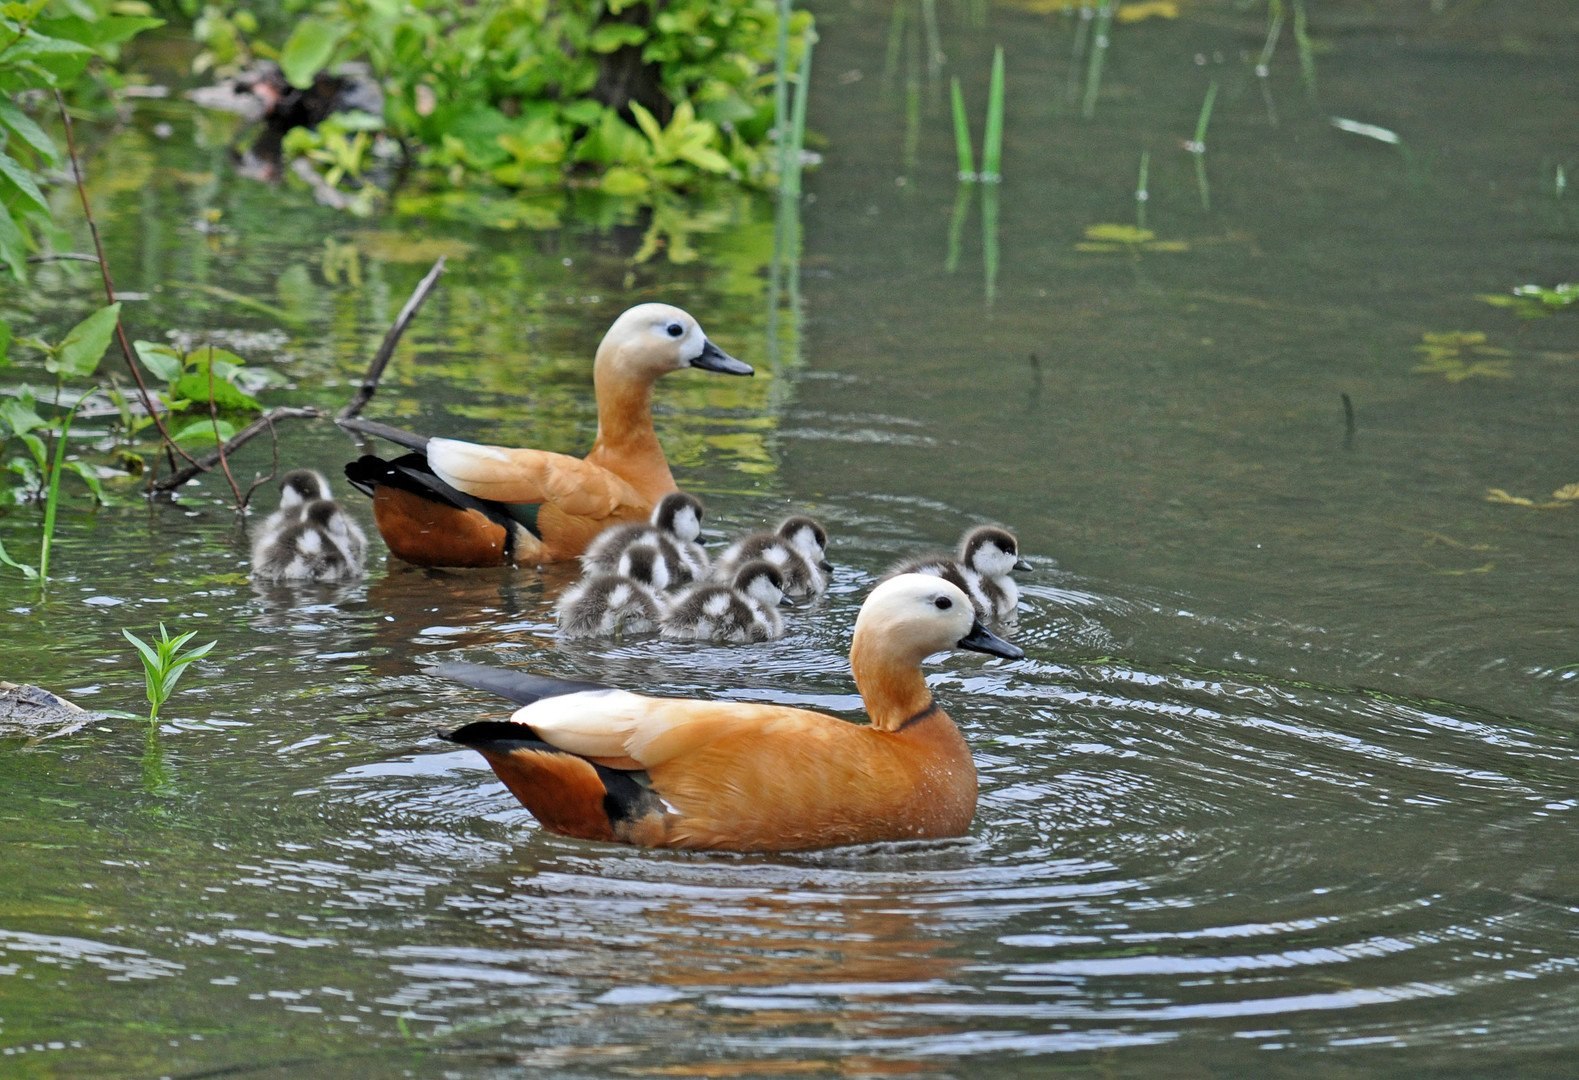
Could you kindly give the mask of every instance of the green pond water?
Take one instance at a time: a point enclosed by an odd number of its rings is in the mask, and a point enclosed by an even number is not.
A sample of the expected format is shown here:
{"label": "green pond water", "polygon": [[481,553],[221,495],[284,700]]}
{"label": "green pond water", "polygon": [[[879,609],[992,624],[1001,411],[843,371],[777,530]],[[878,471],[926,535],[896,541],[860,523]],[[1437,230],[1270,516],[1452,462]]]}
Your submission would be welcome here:
{"label": "green pond water", "polygon": [[[496,229],[469,204],[356,220],[236,175],[225,149],[234,125],[172,100],[136,102],[125,127],[88,131],[90,178],[134,337],[205,336],[289,377],[268,400],[339,407],[407,294],[440,253],[449,266],[365,415],[476,440],[583,450],[593,435],[589,356],[611,318],[631,302],[663,298],[693,311],[719,345],[759,367],[752,381],[681,372],[660,385],[658,425],[681,484],[703,496],[720,535],[806,509],[830,528],[835,584],[770,646],[556,642],[551,607],[569,571],[418,572],[374,551],[366,581],[341,589],[257,590],[247,582],[247,529],[214,476],[151,505],[128,488],[106,509],[63,507],[48,590],[0,576],[0,677],[47,686],[92,709],[140,710],[143,678],[119,630],[192,629],[219,645],[189,672],[158,727],[116,718],[55,739],[0,738],[0,1076],[1130,1076],[1571,1075],[1579,1038],[1578,505],[1546,509],[1487,501],[1493,487],[1541,503],[1579,478],[1579,312],[1524,320],[1477,297],[1574,278],[1579,198],[1557,180],[1579,174],[1579,12],[1562,0],[1309,3],[1313,98],[1287,23],[1263,81],[1264,5],[1182,2],[1178,17],[1115,24],[1090,120],[1075,17],[1015,5],[933,4],[821,3],[810,124],[820,153],[796,222],[756,196],[667,207],[660,221],[696,258],[634,262],[649,223],[633,216],[593,227],[585,199],[511,204],[516,217],[563,216],[560,230]],[[1029,654],[1018,664],[954,653],[932,664],[934,686],[973,744],[983,786],[975,827],[959,842],[754,858],[643,852],[546,836],[473,754],[435,739],[433,729],[505,712],[497,701],[422,674],[424,661],[467,658],[676,695],[782,700],[854,714],[845,654],[858,603],[889,563],[983,519],[1012,525],[1033,564],[1012,636]],[[978,139],[994,45],[1008,61],[1004,182],[958,193],[946,79],[960,76]],[[54,264],[0,298],[11,322],[56,335],[95,306],[91,267]],[[280,426],[280,465],[321,467],[370,527],[337,470],[359,450],[329,423]],[[1084,251],[1092,225],[1136,225],[1136,170],[1149,152],[1147,244]],[[39,511],[0,510],[0,538],[15,555],[34,550]],[[1218,84],[1203,160],[1208,210],[1188,142],[1210,83]],[[266,439],[237,457],[238,476],[270,468]],[[1397,133],[1401,146],[1333,126],[1332,116]],[[81,422],[84,453],[112,430],[104,418]],[[775,236],[801,242],[774,275]],[[6,385],[46,378],[21,362]]]}

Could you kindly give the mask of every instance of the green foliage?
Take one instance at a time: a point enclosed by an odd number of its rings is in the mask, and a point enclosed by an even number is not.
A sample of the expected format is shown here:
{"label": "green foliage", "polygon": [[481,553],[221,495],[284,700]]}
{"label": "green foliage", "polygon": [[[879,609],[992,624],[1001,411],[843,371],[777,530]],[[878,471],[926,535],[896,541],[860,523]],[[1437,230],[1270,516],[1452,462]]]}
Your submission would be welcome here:
{"label": "green foliage", "polygon": [[[122,44],[142,31],[163,24],[143,4],[113,0],[26,0],[0,4],[0,262],[15,280],[26,280],[26,256],[41,246],[40,238],[52,218],[43,183],[45,175],[63,167],[63,153],[29,108],[53,109],[52,91],[71,92],[84,85],[102,61],[114,61]],[[0,363],[4,358],[4,343],[0,341]]]}
{"label": "green foliage", "polygon": [[127,629],[122,630],[123,635],[136,648],[144,669],[146,697],[150,705],[149,722],[157,721],[160,708],[168,700],[187,665],[201,658],[214,648],[217,642],[213,641],[183,652],[184,647],[195,635],[196,631],[189,631],[174,638],[170,637],[164,625],[160,622],[158,639],[150,645]]}
{"label": "green foliage", "polygon": [[1521,318],[1542,318],[1579,303],[1579,283],[1563,283],[1550,288],[1529,284],[1514,288],[1509,295],[1494,294],[1483,295],[1479,298],[1494,306],[1510,308]]}
{"label": "green foliage", "polygon": [[[175,442],[190,449],[208,448],[235,433],[235,418],[249,419],[262,411],[262,405],[253,395],[261,388],[281,382],[279,375],[269,370],[247,366],[241,357],[227,350],[206,345],[185,354],[170,346],[139,340],[133,346],[143,366],[158,379],[168,384],[165,400],[172,413],[192,412],[197,415],[170,433]],[[153,422],[145,418],[133,421],[135,431],[145,428]]]}
{"label": "green foliage", "polygon": [[1414,351],[1421,354],[1421,359],[1412,370],[1416,373],[1442,376],[1448,382],[1455,383],[1474,378],[1512,378],[1510,352],[1489,344],[1484,332],[1453,331],[1422,334],[1422,343],[1414,347]]}
{"label": "green foliage", "polygon": [[[769,144],[775,123],[772,73],[779,32],[779,4],[773,0],[606,0],[553,4],[540,0],[481,6],[466,0],[318,0],[286,6],[302,14],[277,50],[255,31],[261,19],[246,9],[208,7],[194,29],[205,47],[198,68],[238,66],[255,57],[276,58],[292,86],[309,87],[317,74],[351,60],[367,62],[386,94],[382,130],[407,144],[418,162],[455,187],[485,182],[528,191],[558,188],[568,181],[642,199],[718,177],[754,185],[774,182],[777,162]],[[329,184],[356,188],[367,178],[372,131],[362,124],[291,136],[286,151],[309,159]],[[790,17],[788,62],[798,62],[812,30],[810,13],[796,12]],[[637,88],[628,102],[608,88],[616,83]]]}

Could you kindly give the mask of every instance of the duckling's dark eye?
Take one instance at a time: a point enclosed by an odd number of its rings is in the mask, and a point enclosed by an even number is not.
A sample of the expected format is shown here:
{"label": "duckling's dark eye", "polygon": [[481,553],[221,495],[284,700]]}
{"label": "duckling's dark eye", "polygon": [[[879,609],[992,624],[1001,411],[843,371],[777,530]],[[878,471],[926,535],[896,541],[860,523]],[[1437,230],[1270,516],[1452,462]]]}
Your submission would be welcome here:
{"label": "duckling's dark eye", "polygon": [[949,610],[953,605],[952,600],[948,597],[944,596],[938,596],[934,602],[936,607],[940,610]]}
{"label": "duckling's dark eye", "polygon": [[672,322],[665,327],[666,333],[672,338],[680,338],[684,332],[683,327],[677,322]]}

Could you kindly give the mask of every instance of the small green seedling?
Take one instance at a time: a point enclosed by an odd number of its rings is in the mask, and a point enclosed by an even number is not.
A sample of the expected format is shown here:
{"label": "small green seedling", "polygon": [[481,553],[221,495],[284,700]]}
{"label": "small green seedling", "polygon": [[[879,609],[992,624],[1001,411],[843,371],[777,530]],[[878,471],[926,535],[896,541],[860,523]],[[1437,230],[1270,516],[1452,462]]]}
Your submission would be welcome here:
{"label": "small green seedling", "polygon": [[213,641],[184,652],[184,647],[195,635],[197,631],[189,631],[174,638],[170,637],[164,625],[159,623],[160,637],[151,646],[127,629],[122,630],[123,635],[138,651],[145,670],[147,699],[150,705],[149,721],[157,721],[160,708],[170,696],[186,666],[207,654],[218,643]]}

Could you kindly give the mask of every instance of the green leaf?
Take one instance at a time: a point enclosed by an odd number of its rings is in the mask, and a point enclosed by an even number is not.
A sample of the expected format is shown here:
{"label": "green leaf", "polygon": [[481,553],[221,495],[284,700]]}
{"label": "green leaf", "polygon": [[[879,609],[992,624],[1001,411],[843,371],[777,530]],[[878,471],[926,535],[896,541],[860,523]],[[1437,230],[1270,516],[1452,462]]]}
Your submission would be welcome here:
{"label": "green leaf", "polygon": [[102,505],[108,505],[110,501],[97,474],[86,463],[79,461],[66,461],[63,467],[78,475],[83,481],[98,502]]}
{"label": "green leaf", "polygon": [[329,62],[336,48],[346,32],[346,26],[309,16],[297,24],[282,49],[279,61],[282,71],[291,85],[298,89],[306,89],[311,86],[315,77]]}
{"label": "green leaf", "polygon": [[626,23],[608,23],[598,27],[590,36],[588,44],[593,51],[599,53],[611,53],[626,45],[639,45],[648,39],[648,31],[644,27]]}
{"label": "green leaf", "polygon": [[29,116],[10,102],[0,101],[0,124],[12,131],[20,140],[31,148],[49,165],[53,166],[59,162],[59,152],[50,136]]}
{"label": "green leaf", "polygon": [[30,432],[19,432],[17,436],[29,450],[38,469],[41,473],[47,470],[48,454],[47,448],[41,439]]}
{"label": "green leaf", "polygon": [[13,277],[19,281],[26,281],[26,263],[27,241],[19,225],[12,218],[4,205],[0,203],[0,259],[11,271]]}
{"label": "green leaf", "polygon": [[662,147],[663,135],[663,129],[651,112],[634,100],[629,103],[632,113],[635,117],[640,127],[654,147]]}
{"label": "green leaf", "polygon": [[8,322],[0,317],[0,368],[9,365],[8,349],[12,340],[12,331]]}
{"label": "green leaf", "polygon": [[[47,214],[49,210],[47,202],[31,173],[12,157],[0,149],[0,177],[37,209]],[[7,185],[0,183],[0,191],[4,191]]]}
{"label": "green leaf", "polygon": [[92,374],[107,350],[117,322],[121,306],[119,302],[100,309],[80,322],[70,330],[54,355],[46,363],[46,370],[68,378],[85,378]]}
{"label": "green leaf", "polygon": [[644,194],[650,187],[649,181],[638,172],[623,166],[614,166],[606,171],[601,180],[601,188],[610,195],[619,196],[628,196]]}
{"label": "green leaf", "polygon": [[0,563],[18,570],[26,577],[33,580],[39,575],[34,567],[18,562],[12,558],[6,550],[3,543],[0,543]]}
{"label": "green leaf", "polygon": [[[215,438],[215,422],[208,418],[202,418],[191,422],[172,434],[172,440],[184,446],[197,447],[218,445]],[[234,426],[225,420],[217,421],[220,440],[227,440],[235,434]]]}
{"label": "green leaf", "polygon": [[184,369],[183,357],[171,346],[139,340],[132,344],[139,359],[148,370],[157,378],[168,383],[176,380]]}
{"label": "green leaf", "polygon": [[37,429],[48,427],[48,423],[37,414],[32,399],[11,399],[0,402],[0,434],[7,437],[24,434]]}

